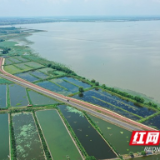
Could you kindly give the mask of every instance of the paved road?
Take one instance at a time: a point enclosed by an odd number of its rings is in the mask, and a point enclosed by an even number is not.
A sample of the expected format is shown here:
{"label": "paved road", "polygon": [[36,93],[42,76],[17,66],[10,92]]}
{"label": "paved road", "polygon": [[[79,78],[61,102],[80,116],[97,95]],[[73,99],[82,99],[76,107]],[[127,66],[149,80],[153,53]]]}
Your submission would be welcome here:
{"label": "paved road", "polygon": [[[34,84],[24,80],[20,78],[10,74],[3,70],[3,66],[2,66],[4,59],[2,58],[0,58],[0,72],[4,73],[2,74],[0,74],[0,76],[11,81],[16,83],[22,86],[29,88],[33,90],[41,93],[48,96],[56,99],[60,101],[73,106],[77,108],[85,111],[94,115],[110,122],[116,124],[125,128],[129,130],[142,130],[141,128],[148,130],[156,130],[142,124],[129,119],[113,112],[106,109],[89,103],[82,101],[69,97],[64,96],[54,92],[48,90]],[[94,110],[98,110],[102,112],[100,113]],[[68,102],[67,100],[69,99],[70,101]],[[103,113],[105,114],[102,114]]]}

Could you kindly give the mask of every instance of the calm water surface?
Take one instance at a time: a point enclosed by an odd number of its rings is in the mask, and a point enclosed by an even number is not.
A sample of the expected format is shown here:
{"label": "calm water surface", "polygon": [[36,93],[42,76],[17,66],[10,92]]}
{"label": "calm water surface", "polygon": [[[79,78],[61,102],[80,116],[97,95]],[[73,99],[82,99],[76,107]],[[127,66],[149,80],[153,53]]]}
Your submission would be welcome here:
{"label": "calm water surface", "polygon": [[119,87],[124,89],[128,89],[143,93],[151,97],[153,97],[160,102],[160,51],[160,21],[150,21],[142,22],[99,22],[89,23],[81,22],[73,23],[75,22],[53,23],[38,24],[20,25],[23,27],[46,30],[48,32],[35,33],[27,39],[35,43],[29,45],[42,56],[50,60],[56,61],[65,64],[77,72],[77,73],[90,79],[94,78],[101,83],[104,83],[110,86]]}

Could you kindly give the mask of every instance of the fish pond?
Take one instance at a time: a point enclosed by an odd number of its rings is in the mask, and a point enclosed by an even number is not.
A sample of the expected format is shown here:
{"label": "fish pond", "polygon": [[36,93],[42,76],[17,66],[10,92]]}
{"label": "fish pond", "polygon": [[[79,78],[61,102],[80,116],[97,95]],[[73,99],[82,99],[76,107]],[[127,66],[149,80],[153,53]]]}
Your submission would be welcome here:
{"label": "fish pond", "polygon": [[25,88],[16,84],[11,84],[13,85],[9,85],[9,89],[10,95],[11,106],[16,107],[27,106],[28,104],[28,100],[26,90]]}
{"label": "fish pond", "polygon": [[31,113],[15,113],[17,114],[12,114],[13,125],[15,138],[16,144],[16,149],[17,159],[22,160],[33,160],[31,159],[40,160],[45,160],[41,142],[39,137],[38,133],[33,117]]}
{"label": "fish pond", "polygon": [[38,63],[34,62],[26,62],[25,64],[33,68],[39,68],[44,67],[44,66]]}
{"label": "fish pond", "polygon": [[144,150],[144,147],[138,146],[129,146],[129,142],[131,137],[131,132],[127,130],[117,126],[111,123],[105,121],[94,116],[90,115],[88,115],[92,120],[100,129],[103,134],[103,135],[111,144],[117,150],[119,154],[129,154],[129,152],[131,152],[135,153],[140,152]]}
{"label": "fish pond", "polygon": [[8,118],[8,114],[0,114],[0,129],[1,127],[0,134],[0,160],[6,160],[10,159],[8,157],[10,153],[9,152],[9,133]]}
{"label": "fish pond", "polygon": [[69,77],[62,77],[61,79],[65,80],[78,86],[78,87],[89,88],[92,86],[88,84],[73,78]]}
{"label": "fish pond", "polygon": [[25,73],[20,73],[15,75],[17,76],[28,81],[33,82],[39,80],[39,79],[31,75],[29,75],[31,74],[27,72]]}
{"label": "fish pond", "polygon": [[63,123],[59,115],[56,110],[45,110],[43,111],[37,111],[36,114],[37,117],[48,145],[53,159],[58,160],[67,160],[67,157],[71,159],[72,160],[82,160],[81,156],[72,140]]}
{"label": "fish pond", "polygon": [[160,114],[150,119],[143,122],[144,124],[150,126],[155,127],[160,130]]}
{"label": "fish pond", "polygon": [[6,94],[7,96],[6,91],[6,85],[0,85],[0,108],[5,108],[6,106],[6,98],[7,100],[6,96],[7,98]]}
{"label": "fish pond", "polygon": [[46,79],[48,76],[45,74],[37,70],[29,73],[31,73],[31,74],[39,78],[40,79]]}
{"label": "fish pond", "polygon": [[33,105],[45,105],[54,104],[58,103],[58,102],[48,97],[38,93],[34,91],[30,90],[31,91],[28,91],[30,99]]}
{"label": "fish pond", "polygon": [[98,159],[103,159],[116,158],[116,155],[109,146],[104,140],[92,126],[85,117],[81,111],[78,111],[78,110],[68,106],[61,105],[59,108],[62,113],[74,131],[77,137],[81,143],[88,154],[89,156],[93,156]]}
{"label": "fish pond", "polygon": [[56,84],[57,83],[53,83],[49,81],[42,81],[44,82],[40,82],[36,84],[42,87],[52,91],[55,92],[65,95],[67,95],[71,92],[67,92],[69,91],[65,88]]}
{"label": "fish pond", "polygon": [[128,102],[110,94],[101,90],[95,91],[97,90],[91,90],[84,93],[82,97],[79,97],[79,95],[75,95],[74,98],[80,99],[85,101],[90,102],[94,104],[96,104],[111,110],[123,115],[127,117],[132,119],[137,120],[140,118],[148,116],[155,113],[155,111],[151,110],[148,109],[148,108],[136,106],[131,102]]}
{"label": "fish pond", "polygon": [[78,92],[79,90],[80,89],[76,86],[72,84],[67,82],[60,78],[56,79],[51,80],[51,82],[52,82],[59,85],[60,86],[64,88],[68,91],[68,94]]}

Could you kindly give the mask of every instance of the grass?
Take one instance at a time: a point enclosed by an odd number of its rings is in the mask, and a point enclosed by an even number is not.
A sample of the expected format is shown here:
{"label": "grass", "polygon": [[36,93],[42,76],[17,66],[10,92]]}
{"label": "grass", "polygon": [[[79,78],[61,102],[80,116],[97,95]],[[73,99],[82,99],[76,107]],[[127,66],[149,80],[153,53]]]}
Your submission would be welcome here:
{"label": "grass", "polygon": [[9,66],[4,66],[4,70],[12,74],[20,73],[23,72],[23,71],[16,67],[12,65],[7,65]]}

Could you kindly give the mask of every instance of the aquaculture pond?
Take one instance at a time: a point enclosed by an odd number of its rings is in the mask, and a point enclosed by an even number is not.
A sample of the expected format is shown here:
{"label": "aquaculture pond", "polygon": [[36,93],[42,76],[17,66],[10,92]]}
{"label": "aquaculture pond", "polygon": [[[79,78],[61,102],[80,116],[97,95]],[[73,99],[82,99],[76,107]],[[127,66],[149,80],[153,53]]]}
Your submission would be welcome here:
{"label": "aquaculture pond", "polygon": [[10,153],[9,152],[9,133],[8,118],[8,114],[0,114],[0,129],[1,127],[0,134],[0,160],[6,160],[10,159],[8,157]]}
{"label": "aquaculture pond", "polygon": [[24,58],[20,56],[16,57],[19,61],[26,62],[30,61],[29,60]]}
{"label": "aquaculture pond", "polygon": [[83,113],[71,107],[62,105],[58,107],[59,108],[64,116],[67,120],[70,125],[74,131],[79,140],[90,157],[91,156],[95,156],[95,158],[99,159],[116,158],[116,155],[108,145],[98,133],[87,120],[84,116]]}
{"label": "aquaculture pond", "polygon": [[27,72],[25,73],[16,74],[15,76],[17,76],[28,81],[33,82],[39,80],[39,79],[31,75]]}
{"label": "aquaculture pond", "polygon": [[9,65],[13,63],[13,62],[8,59],[10,58],[6,58],[5,61],[5,65]]}
{"label": "aquaculture pond", "polygon": [[45,105],[54,104],[58,103],[58,102],[48,97],[38,93],[34,91],[30,90],[31,91],[28,91],[30,99],[31,100],[33,105]]}
{"label": "aquaculture pond", "polygon": [[154,126],[160,130],[160,114],[150,119],[143,122],[145,124],[149,126]]}
{"label": "aquaculture pond", "polygon": [[16,149],[17,159],[22,160],[45,160],[41,142],[39,137],[38,133],[33,117],[31,113],[15,113],[17,114],[12,114],[12,118],[13,122],[14,132],[16,144]]}
{"label": "aquaculture pond", "polygon": [[10,98],[11,104],[12,107],[16,107],[27,106],[28,104],[28,100],[26,90],[25,88],[16,84],[13,84],[9,85]]}
{"label": "aquaculture pond", "polygon": [[67,88],[68,94],[78,92],[79,90],[80,89],[76,86],[67,82],[60,78],[56,79],[51,80],[51,82],[55,83],[65,88],[66,90]]}
{"label": "aquaculture pond", "polygon": [[7,96],[6,91],[6,85],[0,85],[0,108],[5,108],[6,106],[6,101],[7,97],[6,94]]}
{"label": "aquaculture pond", "polygon": [[44,67],[44,66],[38,63],[34,62],[26,62],[25,64],[33,68],[39,68]]}
{"label": "aquaculture pond", "polygon": [[128,154],[129,152],[133,152],[135,153],[140,152],[144,150],[144,147],[134,146],[129,146],[129,142],[131,137],[131,132],[127,130],[117,126],[111,123],[105,121],[94,116],[90,115],[88,115],[92,120],[100,129],[103,134],[103,135],[114,147],[121,155],[124,154]]}
{"label": "aquaculture pond", "polygon": [[[133,116],[132,115],[132,119],[136,120],[140,119],[138,117],[143,117],[148,116],[156,112],[152,110],[150,110],[144,107],[140,107],[136,106],[131,102],[128,102],[119,98],[120,97],[113,96],[110,94],[101,90],[95,91],[97,90],[91,90],[86,92],[83,95],[83,97],[79,97],[79,95],[75,95],[74,97],[78,99],[81,99],[85,101],[91,102],[91,103],[99,105],[106,108],[114,111],[120,114],[126,115],[128,118],[131,118],[130,116],[132,113],[138,115],[137,118],[135,117],[137,116]],[[124,110],[128,111],[129,113],[128,117],[126,114]]]}
{"label": "aquaculture pond", "polygon": [[92,86],[88,84],[73,78],[69,77],[62,77],[61,79],[65,80],[74,84],[80,87],[86,88],[90,88]]}
{"label": "aquaculture pond", "polygon": [[42,87],[52,91],[55,92],[65,95],[67,95],[71,92],[68,92],[68,90],[61,86],[59,86],[54,83],[47,81],[42,81],[44,82],[40,82],[36,84]]}
{"label": "aquaculture pond", "polygon": [[31,67],[27,66],[23,63],[21,63],[13,65],[19,68],[21,68],[22,71],[28,71],[32,69]]}
{"label": "aquaculture pond", "polygon": [[55,70],[51,68],[41,68],[43,69],[39,69],[37,70],[46,74],[50,75],[50,72],[53,72]]}
{"label": "aquaculture pond", "polygon": [[18,57],[10,57],[7,59],[13,63],[21,63],[21,61],[16,58]]}
{"label": "aquaculture pond", "polygon": [[63,123],[61,119],[56,110],[46,110],[42,111],[37,111],[36,114],[37,117],[48,145],[53,158],[53,159],[58,160],[64,160],[68,158],[68,159],[75,160],[82,160],[81,156],[72,140]]}
{"label": "aquaculture pond", "polygon": [[45,74],[37,70],[29,73],[31,73],[31,74],[39,78],[40,79],[46,79],[48,76]]}

